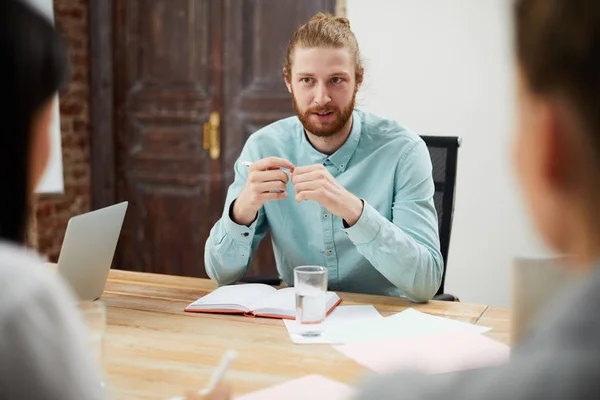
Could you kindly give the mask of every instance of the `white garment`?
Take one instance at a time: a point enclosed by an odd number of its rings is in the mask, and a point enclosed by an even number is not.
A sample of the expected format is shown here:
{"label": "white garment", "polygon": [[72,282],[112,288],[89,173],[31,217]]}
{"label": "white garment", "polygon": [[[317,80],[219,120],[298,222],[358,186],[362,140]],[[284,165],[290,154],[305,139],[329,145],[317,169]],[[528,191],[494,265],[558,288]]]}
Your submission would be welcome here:
{"label": "white garment", "polygon": [[0,399],[44,399],[59,400],[104,399],[106,396],[100,384],[101,378],[98,368],[93,362],[91,353],[86,341],[84,326],[77,311],[77,303],[67,287],[34,253],[0,241]]}

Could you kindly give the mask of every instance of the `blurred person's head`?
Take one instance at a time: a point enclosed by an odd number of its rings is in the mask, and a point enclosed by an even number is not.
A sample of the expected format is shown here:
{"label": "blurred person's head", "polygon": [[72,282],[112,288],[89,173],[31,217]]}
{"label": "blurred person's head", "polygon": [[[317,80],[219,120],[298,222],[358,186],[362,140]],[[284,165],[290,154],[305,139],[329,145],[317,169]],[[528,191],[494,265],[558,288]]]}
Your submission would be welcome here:
{"label": "blurred person's head", "polygon": [[358,44],[347,19],[320,13],[313,17],[293,34],[285,54],[283,73],[286,85],[291,94],[295,110],[306,131],[320,137],[329,137],[350,126],[355,103],[355,97],[363,78],[363,73]]}
{"label": "blurred person's head", "polygon": [[0,239],[19,243],[23,243],[26,233],[32,194],[42,176],[49,158],[50,146],[50,134],[54,97],[67,75],[67,57],[66,46],[54,29],[51,22],[22,1],[14,0],[1,0],[0,5],[0,95],[4,97],[0,111],[2,130],[0,134],[0,185],[2,185],[2,197],[0,203]]}
{"label": "blurred person's head", "polygon": [[600,3],[596,0],[517,0],[515,10],[519,105],[518,131],[515,137],[515,157],[521,183],[533,221],[548,244],[556,251],[573,256],[578,266],[590,265],[600,254]]}

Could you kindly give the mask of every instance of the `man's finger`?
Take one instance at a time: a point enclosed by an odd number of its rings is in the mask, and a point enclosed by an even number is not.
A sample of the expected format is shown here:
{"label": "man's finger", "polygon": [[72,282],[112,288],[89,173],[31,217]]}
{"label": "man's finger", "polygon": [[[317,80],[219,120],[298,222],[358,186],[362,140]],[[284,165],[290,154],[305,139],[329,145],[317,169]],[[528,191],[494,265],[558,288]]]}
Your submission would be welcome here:
{"label": "man's finger", "polygon": [[282,158],[276,157],[269,157],[262,159],[251,164],[250,169],[258,171],[263,170],[281,168],[294,169],[294,165],[288,160]]}
{"label": "man's finger", "polygon": [[297,167],[294,170],[294,175],[296,175],[308,173],[313,171],[322,170],[326,170],[326,168],[321,164],[312,164],[312,165]]}
{"label": "man's finger", "polygon": [[313,200],[318,201],[319,195],[318,197],[318,192],[315,190],[306,190],[296,194],[295,200],[298,202],[305,200]]}
{"label": "man's finger", "polygon": [[278,200],[282,200],[288,197],[288,196],[287,192],[267,192],[269,193],[264,193],[260,195],[261,200],[265,202],[269,201]]}
{"label": "man's finger", "polygon": [[321,185],[316,181],[308,181],[306,182],[302,182],[294,185],[294,186],[296,193],[300,193],[304,191],[312,190],[316,190]]}
{"label": "man's finger", "polygon": [[260,193],[263,193],[273,191],[285,191],[286,189],[286,185],[282,181],[276,180],[278,181],[270,181],[261,183],[257,185],[257,188]]}
{"label": "man's finger", "polygon": [[280,181],[286,184],[289,180],[288,175],[283,171],[279,169],[263,171],[258,171],[254,172],[254,182]]}
{"label": "man's finger", "polygon": [[320,179],[325,178],[330,174],[325,170],[317,169],[319,170],[315,170],[303,173],[296,173],[292,174],[292,183],[295,185],[299,183],[313,181]]}

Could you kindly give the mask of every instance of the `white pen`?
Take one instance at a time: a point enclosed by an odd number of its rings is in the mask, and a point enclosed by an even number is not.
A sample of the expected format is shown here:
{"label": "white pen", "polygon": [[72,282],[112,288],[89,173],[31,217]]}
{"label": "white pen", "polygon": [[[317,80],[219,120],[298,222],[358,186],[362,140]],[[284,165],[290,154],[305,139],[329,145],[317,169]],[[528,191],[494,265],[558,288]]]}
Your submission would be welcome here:
{"label": "white pen", "polygon": [[238,355],[237,351],[231,349],[226,352],[222,358],[220,363],[213,373],[209,382],[208,386],[198,392],[198,394],[203,395],[207,395],[211,393],[215,389],[222,379],[228,368],[231,363],[236,359]]}
{"label": "white pen", "polygon": [[[250,161],[241,161],[241,164],[245,166],[250,167],[252,164],[252,162]],[[291,172],[287,169],[283,169],[282,167],[282,171],[286,173],[291,180]]]}

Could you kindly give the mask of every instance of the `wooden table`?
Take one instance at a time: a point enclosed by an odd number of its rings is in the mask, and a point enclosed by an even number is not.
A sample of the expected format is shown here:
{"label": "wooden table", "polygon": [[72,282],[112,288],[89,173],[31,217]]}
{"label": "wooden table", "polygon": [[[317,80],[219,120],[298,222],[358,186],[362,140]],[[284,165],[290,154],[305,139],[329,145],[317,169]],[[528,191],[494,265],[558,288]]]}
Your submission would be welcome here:
{"label": "wooden table", "polygon": [[[237,395],[263,388],[311,373],[320,374],[342,382],[353,383],[365,377],[368,370],[344,356],[329,345],[297,345],[292,343],[282,320],[263,318],[249,318],[238,315],[200,314],[183,312],[184,307],[215,288],[211,280],[112,270],[103,296],[108,312],[108,325],[105,340],[104,364],[108,374],[108,382],[115,397],[119,399],[163,399],[182,394],[187,390],[203,388],[226,349],[233,348],[239,352],[239,357],[232,365],[225,380]],[[489,336],[508,344],[508,310],[474,304],[432,301],[426,304],[415,304],[399,298],[349,293],[339,293],[344,305],[373,304],[384,317],[411,307],[426,313],[492,327]]]}

